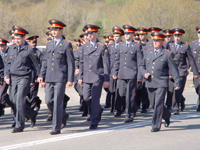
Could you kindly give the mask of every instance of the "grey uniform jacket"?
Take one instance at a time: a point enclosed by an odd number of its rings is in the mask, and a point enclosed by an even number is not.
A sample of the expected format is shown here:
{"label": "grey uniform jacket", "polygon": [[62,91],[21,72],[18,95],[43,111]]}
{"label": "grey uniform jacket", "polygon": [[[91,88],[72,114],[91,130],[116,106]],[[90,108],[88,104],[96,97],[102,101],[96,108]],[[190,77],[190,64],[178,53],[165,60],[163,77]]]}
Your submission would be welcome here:
{"label": "grey uniform jacket", "polygon": [[[192,42],[190,47],[194,58],[197,66],[198,71],[200,74],[200,49],[199,40],[196,40]],[[191,68],[191,71],[193,71],[193,68]]]}
{"label": "grey uniform jacket", "polygon": [[169,69],[175,82],[174,83],[174,87],[180,87],[180,83],[179,74],[176,65],[173,60],[173,55],[169,50],[162,48],[160,52],[160,53],[155,56],[154,53],[154,49],[152,48],[150,49],[145,51],[144,54],[143,60],[141,61],[139,69],[143,76],[146,74],[144,73],[150,73],[150,75],[148,79],[146,79],[146,87],[151,88],[157,88],[164,87],[168,87],[169,77]]}
{"label": "grey uniform jacket", "polygon": [[126,46],[125,42],[120,43],[119,46],[119,54],[115,62],[113,70],[113,75],[118,77],[120,79],[141,79],[143,78],[139,72],[138,73],[138,68],[140,63],[142,59],[141,46],[136,43],[132,41],[129,47],[126,47]]}
{"label": "grey uniform jacket", "polygon": [[[187,74],[188,65],[187,63],[189,63],[192,68],[192,70],[194,74],[194,75],[198,75],[198,70],[193,56],[189,45],[182,42],[181,42],[179,47],[176,51],[175,47],[175,43],[170,43],[169,45],[169,49],[174,55],[174,61],[177,66],[179,73],[180,76],[187,76],[188,72]],[[188,58],[188,62],[187,61]]]}
{"label": "grey uniform jacket", "polygon": [[110,45],[109,44],[108,51],[109,49],[110,59],[110,67],[111,73],[110,74],[110,78],[112,78],[113,71],[114,65],[115,62],[119,55],[119,49],[116,49],[115,47],[115,43],[114,43]]}
{"label": "grey uniform jacket", "polygon": [[81,79],[86,83],[92,83],[100,81],[98,80],[102,80],[105,82],[109,82],[110,67],[109,58],[109,54],[106,45],[101,42],[99,42],[98,39],[94,47],[90,47],[90,43],[88,43],[84,45],[79,48],[80,58],[79,75],[79,79]]}
{"label": "grey uniform jacket", "polygon": [[39,74],[40,70],[40,66],[38,60],[34,55],[34,51],[31,47],[26,41],[24,45],[19,51],[17,50],[18,46],[17,45],[13,45],[9,47],[7,59],[7,62],[5,66],[5,72],[4,76],[5,76],[8,78],[10,78],[10,75],[22,76],[26,75],[30,75],[33,69],[33,66],[36,71],[37,75]]}
{"label": "grey uniform jacket", "polygon": [[74,80],[74,60],[73,51],[71,43],[63,39],[54,47],[53,39],[52,41],[47,43],[46,50],[43,58],[42,65],[39,77],[45,78],[45,82],[73,82]]}

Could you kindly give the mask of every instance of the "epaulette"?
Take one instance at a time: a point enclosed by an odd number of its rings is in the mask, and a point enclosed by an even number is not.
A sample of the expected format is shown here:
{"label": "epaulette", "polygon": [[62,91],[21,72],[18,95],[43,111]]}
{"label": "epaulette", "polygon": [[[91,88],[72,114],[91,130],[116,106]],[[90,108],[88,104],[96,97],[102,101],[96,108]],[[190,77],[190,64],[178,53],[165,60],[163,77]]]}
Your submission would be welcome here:
{"label": "epaulette", "polygon": [[153,49],[154,48],[151,48],[145,51],[146,52]]}
{"label": "epaulette", "polygon": [[145,43],[147,44],[151,42],[150,40],[149,42]]}
{"label": "epaulette", "polygon": [[66,43],[71,43],[69,41],[65,40],[63,41]]}
{"label": "epaulette", "polygon": [[166,51],[170,53],[171,53],[171,51],[166,49],[163,49]]}
{"label": "epaulette", "polygon": [[27,46],[32,49],[34,49],[29,45]]}
{"label": "epaulette", "polygon": [[104,43],[100,42],[97,43],[97,44],[102,46],[105,45]]}
{"label": "epaulette", "polygon": [[197,40],[193,41],[192,42],[192,43],[195,42],[199,41]]}

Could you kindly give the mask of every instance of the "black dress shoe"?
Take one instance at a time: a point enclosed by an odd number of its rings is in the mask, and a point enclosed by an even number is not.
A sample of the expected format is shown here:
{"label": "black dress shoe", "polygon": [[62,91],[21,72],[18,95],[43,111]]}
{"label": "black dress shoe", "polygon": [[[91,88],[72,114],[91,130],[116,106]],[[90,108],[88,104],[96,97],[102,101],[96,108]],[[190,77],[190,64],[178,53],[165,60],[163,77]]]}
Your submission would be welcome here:
{"label": "black dress shoe", "polygon": [[88,114],[89,113],[83,112],[82,115],[82,117],[86,117]]}
{"label": "black dress shoe", "polygon": [[50,133],[51,135],[55,135],[60,134],[60,131],[51,131]]}
{"label": "black dress shoe", "polygon": [[115,112],[114,113],[114,117],[118,117],[121,116],[121,113],[117,111]]}
{"label": "black dress shoe", "polygon": [[99,123],[101,120],[102,114],[104,109],[102,107],[101,110],[99,114]]}
{"label": "black dress shoe", "polygon": [[11,127],[14,128],[16,124],[16,122],[14,122]]}
{"label": "black dress shoe", "polygon": [[164,125],[166,127],[168,127],[170,124],[170,119],[166,119]]}
{"label": "black dress shoe", "polygon": [[172,110],[171,106],[167,106],[168,111],[169,110]]}
{"label": "black dress shoe", "polygon": [[28,122],[29,119],[26,115],[25,118],[25,122]]}
{"label": "black dress shoe", "polygon": [[200,112],[200,107],[199,105],[196,111],[199,112]]}
{"label": "black dress shoe", "polygon": [[47,115],[49,116],[46,118],[46,121],[52,121],[52,116]]}
{"label": "black dress shoe", "polygon": [[141,111],[141,113],[147,113],[146,107],[145,109],[144,107]]}
{"label": "black dress shoe", "polygon": [[133,118],[124,118],[126,119],[122,122],[126,123],[133,122]]}
{"label": "black dress shoe", "polygon": [[182,102],[181,105],[181,110],[182,112],[185,108],[185,102]]}
{"label": "black dress shoe", "polygon": [[105,105],[104,108],[110,108],[110,106]]}
{"label": "black dress shoe", "polygon": [[36,102],[35,110],[38,111],[40,110],[40,105],[42,101],[39,99],[37,103]]}
{"label": "black dress shoe", "polygon": [[86,119],[86,121],[91,121],[90,115],[88,115]]}
{"label": "black dress shoe", "polygon": [[14,128],[12,132],[13,133],[23,132],[23,129],[19,128]]}
{"label": "black dress shoe", "polygon": [[99,125],[90,125],[89,129],[97,129],[97,126]]}
{"label": "black dress shoe", "polygon": [[177,111],[174,111],[174,115],[179,115],[179,111],[175,110]]}
{"label": "black dress shoe", "polygon": [[36,113],[31,119],[31,127],[32,129],[35,125],[36,121],[36,117],[38,113],[37,111]]}
{"label": "black dress shoe", "polygon": [[67,114],[62,118],[62,122],[61,129],[63,129],[66,125],[67,121],[69,117],[69,114]]}
{"label": "black dress shoe", "polygon": [[151,132],[158,132],[160,130],[157,128],[153,128],[152,127]]}

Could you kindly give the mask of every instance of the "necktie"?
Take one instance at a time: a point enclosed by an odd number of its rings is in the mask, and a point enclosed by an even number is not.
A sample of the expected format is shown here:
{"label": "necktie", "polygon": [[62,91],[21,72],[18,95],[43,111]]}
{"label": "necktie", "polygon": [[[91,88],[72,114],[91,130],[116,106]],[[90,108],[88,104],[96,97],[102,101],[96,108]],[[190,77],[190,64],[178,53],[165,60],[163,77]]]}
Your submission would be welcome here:
{"label": "necktie", "polygon": [[18,51],[18,53],[21,48],[19,45],[17,49]]}
{"label": "necktie", "polygon": [[116,50],[118,48],[118,44],[116,44],[115,46]]}
{"label": "necktie", "polygon": [[54,48],[56,46],[57,42],[58,41],[54,41]]}
{"label": "necktie", "polygon": [[90,44],[92,48],[93,48],[93,44]]}
{"label": "necktie", "polygon": [[177,44],[175,47],[176,51],[177,50],[179,45]]}
{"label": "necktie", "polygon": [[154,52],[155,56],[159,53],[158,52],[157,50]]}
{"label": "necktie", "polygon": [[127,47],[129,47],[129,44],[127,44]]}

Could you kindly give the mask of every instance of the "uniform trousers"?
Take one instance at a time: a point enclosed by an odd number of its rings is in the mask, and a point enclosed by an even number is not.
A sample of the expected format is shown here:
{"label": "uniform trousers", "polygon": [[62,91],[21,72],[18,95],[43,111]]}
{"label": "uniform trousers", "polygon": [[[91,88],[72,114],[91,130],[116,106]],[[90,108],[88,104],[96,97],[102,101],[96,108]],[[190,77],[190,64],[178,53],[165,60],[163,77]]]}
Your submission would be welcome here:
{"label": "uniform trousers", "polygon": [[15,128],[19,128],[24,129],[24,123],[25,115],[30,118],[31,118],[37,114],[37,112],[32,109],[31,108],[31,107],[26,104],[26,96],[27,96],[30,85],[30,81],[31,77],[30,75],[22,76],[11,75],[11,85],[10,83],[11,89],[11,95],[10,99],[11,99],[15,106],[14,112],[15,116]]}
{"label": "uniform trousers", "polygon": [[134,114],[137,110],[137,106],[135,102],[136,89],[137,83],[137,79],[118,79],[117,82],[116,98],[115,105],[115,110],[117,110],[120,114],[121,112],[122,105],[123,103],[123,99],[125,95],[126,108],[125,110],[126,112],[126,117],[130,118],[134,118]]}
{"label": "uniform trousers", "polygon": [[100,117],[101,109],[102,109],[100,104],[100,100],[102,89],[102,87],[103,81],[101,80],[98,81],[93,83],[85,83],[84,81],[83,86],[83,98],[86,103],[88,106],[90,110],[91,125],[98,125],[99,121],[100,121]]}
{"label": "uniform trousers", "polygon": [[164,105],[165,97],[167,89],[168,88],[161,87],[163,88],[148,88],[147,91],[148,89],[148,94],[150,102],[150,104],[154,110],[152,120],[152,128],[156,128],[159,129],[161,128],[161,124],[162,118],[165,120],[170,118],[171,117],[171,113],[169,111]]}
{"label": "uniform trousers", "polygon": [[194,84],[195,90],[198,96],[197,103],[197,109],[200,109],[200,87],[199,89],[200,85],[200,78],[197,79],[193,78],[193,82]]}
{"label": "uniform trousers", "polygon": [[52,112],[53,112],[52,127],[52,131],[59,131],[61,130],[62,118],[63,117],[67,114],[66,113],[63,109],[63,102],[65,91],[66,83],[64,82],[48,82],[46,83],[45,92],[45,101],[49,110]]}

